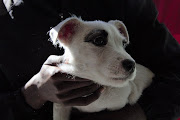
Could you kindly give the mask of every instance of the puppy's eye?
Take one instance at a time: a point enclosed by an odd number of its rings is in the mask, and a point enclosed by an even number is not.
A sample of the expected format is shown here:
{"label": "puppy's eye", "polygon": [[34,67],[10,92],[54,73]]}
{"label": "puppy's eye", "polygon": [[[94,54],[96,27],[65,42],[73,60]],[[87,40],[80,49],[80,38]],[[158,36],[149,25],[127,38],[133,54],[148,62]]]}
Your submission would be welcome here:
{"label": "puppy's eye", "polygon": [[122,42],[123,47],[125,48],[127,46],[127,42],[128,41],[124,40]]}
{"label": "puppy's eye", "polygon": [[97,46],[101,46],[99,47],[106,45],[107,43],[107,39],[104,37],[102,36],[98,36],[92,40],[92,43]]}

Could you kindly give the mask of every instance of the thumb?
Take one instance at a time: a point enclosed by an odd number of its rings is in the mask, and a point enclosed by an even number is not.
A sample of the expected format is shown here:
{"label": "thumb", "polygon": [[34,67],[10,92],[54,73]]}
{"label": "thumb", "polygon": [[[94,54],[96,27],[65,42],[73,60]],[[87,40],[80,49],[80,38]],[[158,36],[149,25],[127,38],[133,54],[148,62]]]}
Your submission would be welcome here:
{"label": "thumb", "polygon": [[56,64],[59,64],[63,59],[63,57],[61,56],[54,55],[50,55],[46,61],[45,60],[44,65],[52,65],[56,66]]}

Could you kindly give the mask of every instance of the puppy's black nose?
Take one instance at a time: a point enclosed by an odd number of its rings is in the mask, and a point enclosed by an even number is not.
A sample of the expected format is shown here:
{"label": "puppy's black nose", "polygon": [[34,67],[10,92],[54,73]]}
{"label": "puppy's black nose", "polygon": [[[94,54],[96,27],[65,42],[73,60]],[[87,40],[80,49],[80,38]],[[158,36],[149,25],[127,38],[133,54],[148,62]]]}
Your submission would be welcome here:
{"label": "puppy's black nose", "polygon": [[134,72],[135,68],[135,62],[131,60],[127,59],[126,59],[122,61],[122,65],[123,67],[126,71],[131,73]]}

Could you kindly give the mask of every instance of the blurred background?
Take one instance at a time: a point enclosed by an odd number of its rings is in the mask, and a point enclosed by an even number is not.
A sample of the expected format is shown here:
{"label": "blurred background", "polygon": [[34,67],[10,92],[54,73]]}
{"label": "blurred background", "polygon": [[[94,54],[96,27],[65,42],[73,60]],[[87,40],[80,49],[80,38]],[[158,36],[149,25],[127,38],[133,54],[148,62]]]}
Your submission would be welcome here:
{"label": "blurred background", "polygon": [[[159,12],[158,16],[158,20],[162,23],[163,23],[167,26],[169,30],[176,40],[180,43],[180,0],[153,0]],[[179,120],[180,120],[180,118],[178,119]]]}
{"label": "blurred background", "polygon": [[154,1],[159,12],[158,19],[161,23],[163,23],[167,26],[169,30],[176,40],[180,43],[180,0],[154,0]]}

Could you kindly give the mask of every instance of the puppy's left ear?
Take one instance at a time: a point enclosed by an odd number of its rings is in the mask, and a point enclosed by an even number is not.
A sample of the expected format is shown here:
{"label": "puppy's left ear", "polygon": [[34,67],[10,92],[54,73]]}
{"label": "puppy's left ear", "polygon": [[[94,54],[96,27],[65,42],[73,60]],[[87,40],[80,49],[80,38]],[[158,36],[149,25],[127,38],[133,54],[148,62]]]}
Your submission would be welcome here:
{"label": "puppy's left ear", "polygon": [[111,20],[107,23],[113,24],[119,31],[126,39],[127,41],[125,42],[129,43],[129,35],[126,27],[122,21],[116,20]]}

